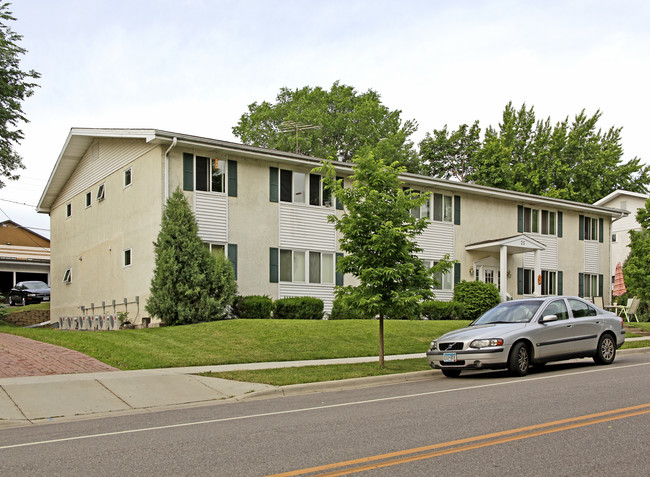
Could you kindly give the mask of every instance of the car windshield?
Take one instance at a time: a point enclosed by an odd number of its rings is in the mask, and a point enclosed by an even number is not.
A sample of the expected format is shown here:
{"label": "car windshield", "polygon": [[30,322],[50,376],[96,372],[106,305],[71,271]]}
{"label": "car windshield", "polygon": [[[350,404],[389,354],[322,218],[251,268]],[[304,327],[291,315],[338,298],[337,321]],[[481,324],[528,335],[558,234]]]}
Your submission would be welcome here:
{"label": "car windshield", "polygon": [[489,310],[474,322],[473,325],[500,323],[525,323],[530,321],[536,313],[542,302],[530,300],[532,301],[516,301],[503,303]]}
{"label": "car windshield", "polygon": [[31,282],[23,282],[22,284],[25,289],[37,290],[40,289],[46,289],[49,287],[43,282],[38,281],[35,281]]}

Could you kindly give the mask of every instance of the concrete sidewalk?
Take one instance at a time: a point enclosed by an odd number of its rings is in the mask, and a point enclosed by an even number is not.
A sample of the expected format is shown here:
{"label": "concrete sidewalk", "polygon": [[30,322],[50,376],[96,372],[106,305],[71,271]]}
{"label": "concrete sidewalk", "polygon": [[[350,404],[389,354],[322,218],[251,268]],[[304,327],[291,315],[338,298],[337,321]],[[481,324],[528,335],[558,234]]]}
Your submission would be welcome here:
{"label": "concrete sidewalk", "polygon": [[[378,361],[377,357],[263,363],[124,371],[117,371],[4,378],[0,378],[0,428],[46,421],[89,417],[102,417],[138,411],[143,412],[196,404],[287,395],[286,388],[262,384],[242,382],[198,376],[199,373],[252,369],[262,369],[367,362]],[[299,385],[291,390],[295,393],[314,392],[333,385],[326,383],[315,383],[311,385]],[[387,356],[386,360],[396,359],[425,358],[424,352],[419,354]],[[408,378],[400,374],[389,379],[403,381]],[[333,386],[339,386],[345,383],[337,383]],[[429,375],[434,371],[425,371]]]}
{"label": "concrete sidewalk", "polygon": [[[126,371],[116,371],[58,375],[0,378],[0,427],[13,427],[52,421],[96,417],[104,417],[136,412],[143,412],[248,399],[275,397],[307,393],[427,379],[441,375],[439,371],[430,370],[412,373],[278,387],[264,384],[250,383],[198,376],[197,373],[253,369],[259,369],[367,362],[378,361],[377,357],[337,359],[192,367]],[[425,359],[425,353],[385,356],[386,360],[421,358]],[[650,352],[650,348],[618,350],[620,354]],[[643,337],[627,339],[630,341],[648,339]]]}

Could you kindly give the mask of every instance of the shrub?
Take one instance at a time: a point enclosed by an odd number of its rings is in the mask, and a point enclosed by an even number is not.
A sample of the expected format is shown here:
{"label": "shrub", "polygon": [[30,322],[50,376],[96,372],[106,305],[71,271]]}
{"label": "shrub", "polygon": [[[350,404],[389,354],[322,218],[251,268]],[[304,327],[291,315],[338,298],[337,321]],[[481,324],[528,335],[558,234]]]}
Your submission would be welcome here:
{"label": "shrub", "polygon": [[270,319],[272,316],[272,299],[267,296],[252,295],[250,296],[237,296],[233,305],[233,312],[238,318],[247,319]]}
{"label": "shrub", "polygon": [[322,300],[311,297],[294,297],[290,298],[285,298],[274,301],[273,306],[274,318],[281,319],[310,319],[317,320],[322,319],[324,306]]}
{"label": "shrub", "polygon": [[464,308],[463,318],[473,320],[477,318],[486,311],[502,302],[499,293],[495,285],[491,283],[486,283],[478,281],[464,281],[464,280],[454,286],[454,301],[459,302]]}
{"label": "shrub", "polygon": [[373,317],[367,315],[361,310],[359,308],[350,306],[346,301],[340,298],[336,298],[333,303],[333,306],[330,315],[330,320],[351,319],[372,319]]}
{"label": "shrub", "polygon": [[425,301],[421,303],[421,311],[422,317],[431,320],[458,320],[463,318],[464,312],[464,307],[461,303],[454,301],[446,302],[433,300],[431,301]]}

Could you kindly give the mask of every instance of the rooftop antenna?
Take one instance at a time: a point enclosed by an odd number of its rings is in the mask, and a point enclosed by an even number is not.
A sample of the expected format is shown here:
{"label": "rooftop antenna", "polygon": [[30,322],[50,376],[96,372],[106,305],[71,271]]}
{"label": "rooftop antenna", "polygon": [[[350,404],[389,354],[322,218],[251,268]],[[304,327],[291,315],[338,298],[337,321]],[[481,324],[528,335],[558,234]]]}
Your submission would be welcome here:
{"label": "rooftop antenna", "polygon": [[319,126],[292,121],[283,121],[279,128],[279,133],[293,132],[295,131],[296,144],[295,153],[297,154],[299,153],[298,146],[298,132],[311,129],[321,129],[321,126]]}

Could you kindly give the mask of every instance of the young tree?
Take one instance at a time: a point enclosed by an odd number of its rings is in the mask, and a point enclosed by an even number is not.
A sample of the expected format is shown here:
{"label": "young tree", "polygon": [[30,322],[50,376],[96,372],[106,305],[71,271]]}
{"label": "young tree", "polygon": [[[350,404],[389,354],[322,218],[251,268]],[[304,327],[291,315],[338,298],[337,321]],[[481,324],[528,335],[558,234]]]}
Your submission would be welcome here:
{"label": "young tree", "polygon": [[155,249],[156,264],[151,284],[151,295],[145,309],[151,314],[158,317],[167,325],[183,324],[217,320],[225,317],[226,307],[231,305],[237,290],[233,269],[228,259],[223,256],[214,257],[203,244],[198,236],[198,227],[188,202],[179,188],[167,200],[162,219],[161,229],[154,245]]}
{"label": "young tree", "polygon": [[[20,156],[14,151],[14,147],[24,138],[23,133],[18,127],[19,123],[27,121],[22,109],[22,102],[28,97],[32,95],[37,84],[29,81],[39,78],[40,74],[33,70],[23,71],[20,67],[20,56],[27,52],[17,44],[23,37],[14,33],[7,24],[10,21],[15,21],[8,3],[0,4],[0,176],[12,180],[19,179],[14,170],[24,167]],[[4,182],[0,179],[0,188],[4,186]]]}
{"label": "young tree", "polygon": [[624,265],[623,270],[626,288],[630,294],[640,298],[646,302],[650,302],[650,281],[648,278],[650,275],[650,199],[648,199],[644,208],[639,209],[636,217],[637,221],[641,226],[641,230],[630,230],[630,253]]}
{"label": "young tree", "polygon": [[387,164],[369,152],[355,158],[354,172],[351,177],[352,185],[344,188],[341,180],[337,180],[334,166],[328,161],[314,171],[324,174],[324,183],[334,196],[344,204],[345,212],[339,217],[333,215],[329,217],[341,235],[340,248],[345,254],[337,262],[337,272],[353,275],[360,284],[337,287],[337,296],[347,304],[364,311],[367,316],[379,316],[379,365],[384,367],[384,318],[400,318],[418,315],[419,302],[432,296],[433,274],[440,271],[447,271],[452,264],[445,259],[432,269],[428,269],[417,255],[421,250],[414,239],[426,228],[426,219],[415,219],[410,211],[423,205],[428,196],[403,189],[403,184],[397,176],[406,170],[395,163]]}
{"label": "young tree", "polygon": [[[313,88],[308,86],[294,90],[282,87],[273,104],[268,102],[253,103],[248,106],[248,112],[242,115],[237,125],[232,128],[233,134],[246,144],[292,152],[296,151],[319,158],[351,161],[354,156],[372,150],[381,143],[381,153],[406,166],[410,172],[418,172],[418,157],[409,138],[417,129],[417,124],[413,120],[401,121],[401,110],[391,110],[382,104],[379,94],[372,90],[359,94],[353,87],[340,84],[337,80],[329,91],[319,87]],[[289,131],[281,132],[286,121],[315,127],[293,133]]]}

